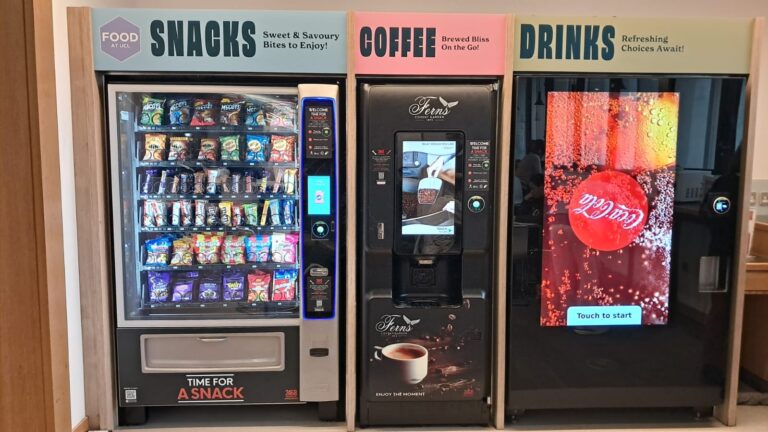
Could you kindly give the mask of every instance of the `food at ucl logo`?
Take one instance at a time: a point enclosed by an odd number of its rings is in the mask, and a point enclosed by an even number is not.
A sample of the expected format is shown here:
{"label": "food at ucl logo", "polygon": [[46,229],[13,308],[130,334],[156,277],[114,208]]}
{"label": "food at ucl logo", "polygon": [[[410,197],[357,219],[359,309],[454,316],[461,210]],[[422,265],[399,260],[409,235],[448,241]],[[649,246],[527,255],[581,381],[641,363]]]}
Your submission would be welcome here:
{"label": "food at ucl logo", "polygon": [[101,51],[119,61],[123,61],[139,53],[141,37],[139,27],[121,17],[117,17],[100,27],[99,32],[100,47]]}
{"label": "food at ucl logo", "polygon": [[592,175],[577,186],[569,203],[568,211],[570,224],[577,238],[589,247],[599,250],[610,251],[621,249],[632,243],[644,229],[648,213],[648,201],[645,193],[637,181],[630,176],[618,171],[604,171]]}

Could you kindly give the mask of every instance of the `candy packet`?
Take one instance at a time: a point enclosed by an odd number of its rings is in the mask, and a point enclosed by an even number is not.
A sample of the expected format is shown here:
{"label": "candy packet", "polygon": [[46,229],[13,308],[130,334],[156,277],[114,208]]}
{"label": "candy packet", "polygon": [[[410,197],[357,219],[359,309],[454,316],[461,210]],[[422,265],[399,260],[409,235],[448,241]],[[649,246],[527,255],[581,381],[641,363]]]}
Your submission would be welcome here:
{"label": "candy packet", "polygon": [[206,172],[202,170],[194,171],[194,175],[193,194],[200,194],[205,193],[205,186]]}
{"label": "candy packet", "polygon": [[152,201],[152,205],[154,209],[155,227],[164,227],[168,226],[168,205],[163,201]]}
{"label": "candy packet", "polygon": [[295,234],[276,233],[272,235],[271,244],[271,253],[272,261],[276,263],[296,263],[296,247],[298,243],[298,236]]}
{"label": "candy packet", "polygon": [[259,225],[258,204],[256,203],[250,203],[242,205],[242,207],[245,218],[245,223],[248,225],[252,225],[254,226]]}
{"label": "candy packet", "polygon": [[248,283],[248,303],[269,301],[269,287],[271,278],[270,274],[259,271],[252,272],[247,275]]}
{"label": "candy packet", "polygon": [[197,260],[198,264],[219,264],[219,256],[222,240],[221,236],[214,234],[197,234],[195,237],[195,249],[197,256]]}
{"label": "candy packet", "polygon": [[297,277],[297,270],[274,270],[272,293],[271,298],[272,301],[291,301],[295,300],[295,285]]}
{"label": "candy packet", "polygon": [[151,271],[147,273],[148,291],[150,303],[161,303],[167,301],[170,293],[170,273],[166,272],[157,272]]}
{"label": "candy packet", "polygon": [[167,236],[163,236],[145,241],[145,248],[147,256],[145,264],[148,265],[158,265],[163,266],[168,265],[168,261],[171,249],[172,238]]}
{"label": "candy packet", "polygon": [[170,161],[178,160],[179,161],[185,161],[190,159],[191,138],[184,136],[171,136],[170,139],[170,149],[168,159]]}
{"label": "candy packet", "polygon": [[195,200],[195,208],[194,225],[197,227],[204,227],[206,219],[206,209],[208,202],[207,200]]}
{"label": "candy packet", "polygon": [[266,226],[269,221],[270,209],[271,201],[269,200],[265,200],[262,209],[260,224],[262,226]]}
{"label": "candy packet", "polygon": [[240,136],[238,135],[219,136],[220,147],[221,149],[221,160],[240,161]]}
{"label": "candy packet", "polygon": [[281,200],[271,200],[269,203],[269,225],[274,226],[281,225],[282,220],[281,215]]}
{"label": "candy packet", "polygon": [[181,209],[181,227],[188,227],[193,225],[193,221],[192,202],[191,200],[183,200],[179,201]]}
{"label": "candy packet", "polygon": [[244,237],[232,235],[228,235],[224,239],[222,250],[222,263],[229,265],[237,265],[245,263],[245,244]]}
{"label": "candy packet", "polygon": [[243,225],[244,218],[241,204],[233,204],[232,209],[232,226],[238,227]]}
{"label": "candy packet", "polygon": [[281,211],[282,215],[282,223],[285,225],[291,225],[295,224],[295,204],[294,200],[290,199],[280,200]]}
{"label": "candy packet", "polygon": [[296,177],[297,169],[285,169],[283,176],[283,183],[284,193],[290,195],[295,194],[296,188],[295,189],[296,183]]}
{"label": "candy packet", "polygon": [[193,126],[211,126],[216,124],[216,120],[218,116],[219,106],[218,102],[207,99],[195,99],[193,103],[194,111],[190,124]]}
{"label": "candy packet", "polygon": [[223,301],[238,301],[243,300],[245,288],[245,277],[244,273],[238,272],[232,272],[228,273],[225,273],[223,277]]}
{"label": "candy packet", "polygon": [[244,102],[243,100],[231,97],[223,97],[221,100],[220,117],[219,115],[220,124],[224,125],[237,126],[241,124],[240,118]]}
{"label": "candy packet", "polygon": [[164,110],[165,98],[155,98],[148,96],[144,96],[142,99],[142,110],[139,123],[144,126],[158,126],[162,125]]}
{"label": "candy packet", "polygon": [[245,238],[246,250],[246,258],[247,262],[251,262],[264,263],[269,261],[271,238],[269,235],[253,235]]}
{"label": "candy packet", "polygon": [[207,203],[205,212],[206,216],[206,226],[216,226],[220,224],[219,212],[219,208],[217,204],[213,203]]}
{"label": "candy packet", "polygon": [[188,266],[193,264],[193,240],[189,237],[183,237],[173,241],[173,254],[171,260],[171,265],[176,266]]}
{"label": "candy packet", "polygon": [[205,193],[210,194],[216,194],[218,189],[217,187],[219,182],[219,177],[220,169],[216,168],[212,168],[206,170],[207,183]]}
{"label": "candy packet", "polygon": [[231,174],[231,184],[230,189],[231,193],[235,194],[239,194],[242,193],[241,181],[242,179],[242,174],[236,172]]}
{"label": "candy packet", "polygon": [[171,213],[171,226],[177,227],[181,226],[181,201],[173,201],[171,207],[172,208]]}
{"label": "candy packet", "polygon": [[226,227],[232,227],[232,211],[233,203],[228,201],[223,201],[218,204],[219,210],[219,216],[221,224]]}
{"label": "candy packet", "polygon": [[214,138],[202,138],[200,141],[200,149],[198,155],[198,160],[207,160],[216,161],[218,156],[219,148],[219,141]]}
{"label": "candy packet", "polygon": [[165,159],[166,149],[166,142],[167,134],[150,133],[144,134],[144,147],[145,151],[143,160],[148,161],[162,161]]}
{"label": "candy packet", "polygon": [[229,180],[230,176],[230,171],[225,168],[219,168],[218,178],[217,181],[220,193],[231,193],[231,185]]}
{"label": "candy packet", "polygon": [[198,298],[199,302],[206,302],[219,301],[221,298],[221,277],[209,276],[200,279],[198,290],[199,291]]}
{"label": "candy packet", "polygon": [[246,154],[246,161],[267,162],[267,150],[270,139],[268,135],[246,135],[246,142],[247,149]]}
{"label": "candy packet", "polygon": [[292,162],[294,159],[295,136],[276,135],[272,135],[270,142],[270,151],[269,162]]}
{"label": "candy packet", "polygon": [[144,202],[142,214],[142,227],[149,228],[156,227],[155,216],[156,209],[153,200],[145,200]]}
{"label": "candy packet", "polygon": [[191,119],[190,115],[191,109],[190,99],[177,99],[169,101],[169,121],[171,125],[188,125]]}
{"label": "candy packet", "polygon": [[194,279],[177,279],[173,285],[172,302],[176,303],[187,302],[191,302],[193,298]]}

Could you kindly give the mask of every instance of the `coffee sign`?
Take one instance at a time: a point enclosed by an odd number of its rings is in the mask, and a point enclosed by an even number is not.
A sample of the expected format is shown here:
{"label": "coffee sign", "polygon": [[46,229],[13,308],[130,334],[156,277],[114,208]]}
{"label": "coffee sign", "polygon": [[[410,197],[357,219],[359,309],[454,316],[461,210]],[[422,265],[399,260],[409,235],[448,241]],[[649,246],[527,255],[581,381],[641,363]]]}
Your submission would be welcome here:
{"label": "coffee sign", "polygon": [[495,76],[504,74],[504,61],[506,41],[506,17],[501,15],[467,14],[391,13],[355,12],[354,16],[355,36],[355,72],[359,74],[388,75],[456,75]]}
{"label": "coffee sign", "polygon": [[92,13],[94,58],[95,69],[107,71],[169,71],[281,73],[346,73],[346,12],[217,11],[195,10],[121,9],[94,9]]}

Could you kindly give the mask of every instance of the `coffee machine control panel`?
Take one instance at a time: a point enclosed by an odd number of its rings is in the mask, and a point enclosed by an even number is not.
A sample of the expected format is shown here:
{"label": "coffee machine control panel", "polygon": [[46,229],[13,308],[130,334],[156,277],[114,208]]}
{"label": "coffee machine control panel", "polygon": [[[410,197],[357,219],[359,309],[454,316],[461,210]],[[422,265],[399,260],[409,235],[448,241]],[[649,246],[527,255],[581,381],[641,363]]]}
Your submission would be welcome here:
{"label": "coffee machine control panel", "polygon": [[324,319],[333,318],[335,314],[335,290],[337,274],[337,249],[338,245],[337,220],[338,213],[337,158],[336,102],[334,98],[318,97],[308,97],[300,100],[301,126],[300,134],[301,148],[302,188],[302,301],[303,317],[307,319]]}

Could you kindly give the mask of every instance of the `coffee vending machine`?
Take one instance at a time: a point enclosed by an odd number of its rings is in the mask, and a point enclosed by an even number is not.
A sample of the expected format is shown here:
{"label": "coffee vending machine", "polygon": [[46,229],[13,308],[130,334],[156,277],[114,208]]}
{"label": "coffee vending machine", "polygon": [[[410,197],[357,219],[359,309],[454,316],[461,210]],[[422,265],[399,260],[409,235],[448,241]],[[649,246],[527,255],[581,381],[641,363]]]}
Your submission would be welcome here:
{"label": "coffee vending machine", "polygon": [[492,328],[492,299],[496,134],[498,107],[498,82],[486,79],[471,81],[384,83],[370,80],[359,87],[360,161],[360,279],[359,421],[361,425],[487,424],[490,416]]}

